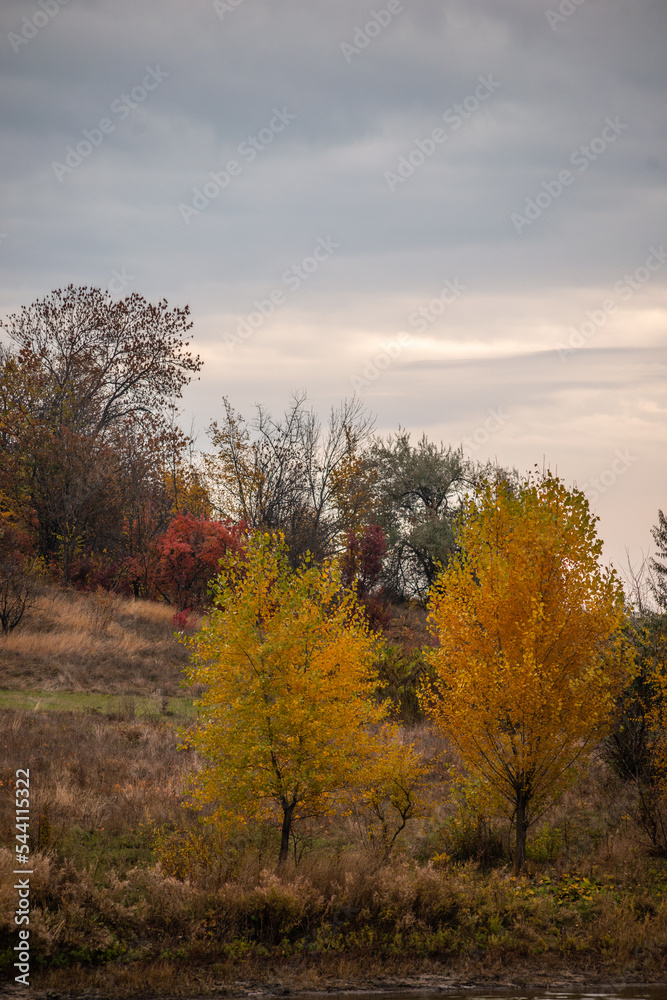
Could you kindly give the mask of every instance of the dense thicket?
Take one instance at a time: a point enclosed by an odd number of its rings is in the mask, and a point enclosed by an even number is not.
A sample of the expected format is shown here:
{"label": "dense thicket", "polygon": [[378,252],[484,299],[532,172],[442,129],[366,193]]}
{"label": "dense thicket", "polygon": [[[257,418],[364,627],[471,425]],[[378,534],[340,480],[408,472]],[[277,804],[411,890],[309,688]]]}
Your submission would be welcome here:
{"label": "dense thicket", "polygon": [[[261,404],[249,423],[223,398],[223,417],[209,424],[210,452],[195,454],[193,441],[177,425],[175,408],[183,388],[201,368],[201,361],[188,350],[189,310],[147,301],[136,293],[119,300],[98,289],[69,285],[21,309],[1,324],[10,344],[0,346],[0,498],[2,517],[20,533],[23,556],[34,555],[43,569],[68,584],[87,589],[103,588],[170,600],[182,607],[201,607],[207,600],[207,584],[215,572],[214,545],[201,544],[233,526],[282,533],[295,569],[308,554],[318,562],[346,552],[346,573],[356,576],[358,595],[376,626],[386,619],[386,602],[425,601],[429,585],[455,549],[454,528],[461,501],[478,471],[461,451],[422,439],[414,446],[404,430],[385,440],[373,436],[373,419],[358,399],[347,399],[332,409],[324,427],[301,391],[293,396],[283,415],[275,419]],[[176,588],[164,580],[170,560],[179,566]],[[199,522],[184,533],[183,516]]]}

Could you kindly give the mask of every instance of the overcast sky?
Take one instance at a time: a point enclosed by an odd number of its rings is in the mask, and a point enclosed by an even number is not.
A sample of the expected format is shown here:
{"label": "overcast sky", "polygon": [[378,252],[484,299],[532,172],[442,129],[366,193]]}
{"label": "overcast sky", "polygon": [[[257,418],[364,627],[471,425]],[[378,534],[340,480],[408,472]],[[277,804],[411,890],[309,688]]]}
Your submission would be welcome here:
{"label": "overcast sky", "polygon": [[667,1],[663,0],[74,0],[3,0],[0,15],[3,185],[0,209],[1,313],[6,314],[68,283],[107,286],[115,296],[134,292],[192,308],[194,345],[205,361],[201,379],[185,393],[183,422],[202,429],[221,412],[221,395],[249,417],[258,401],[278,412],[301,386],[321,414],[356,389],[385,435],[401,426],[523,471],[542,463],[585,490],[599,516],[606,555],[618,565],[653,550],[650,528],[667,505],[666,449],[667,191]]}

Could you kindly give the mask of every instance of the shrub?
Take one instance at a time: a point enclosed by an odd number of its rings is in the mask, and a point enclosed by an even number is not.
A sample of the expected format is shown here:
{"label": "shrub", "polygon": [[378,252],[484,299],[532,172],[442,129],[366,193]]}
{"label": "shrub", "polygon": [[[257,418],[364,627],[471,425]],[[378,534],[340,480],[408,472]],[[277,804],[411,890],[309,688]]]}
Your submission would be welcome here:
{"label": "shrub", "polygon": [[384,588],[380,583],[383,566],[383,561],[387,548],[384,532],[377,524],[370,524],[364,528],[363,533],[348,532],[346,538],[346,548],[341,560],[341,577],[344,588],[354,586],[358,599],[372,628],[377,629],[388,623],[387,601]]}
{"label": "shrub", "polygon": [[156,578],[156,585],[159,592],[180,609],[200,609],[206,604],[208,584],[219,571],[221,558],[228,552],[240,552],[242,545],[242,538],[246,529],[244,524],[235,524],[230,521],[218,521],[195,517],[189,514],[178,514],[171,521],[165,533],[156,544],[158,563]]}
{"label": "shrub", "polygon": [[29,575],[27,562],[29,551],[29,542],[27,536],[14,525],[3,518],[0,522],[0,624],[3,634],[7,634],[19,624],[25,612],[33,603],[35,594],[34,580]]}

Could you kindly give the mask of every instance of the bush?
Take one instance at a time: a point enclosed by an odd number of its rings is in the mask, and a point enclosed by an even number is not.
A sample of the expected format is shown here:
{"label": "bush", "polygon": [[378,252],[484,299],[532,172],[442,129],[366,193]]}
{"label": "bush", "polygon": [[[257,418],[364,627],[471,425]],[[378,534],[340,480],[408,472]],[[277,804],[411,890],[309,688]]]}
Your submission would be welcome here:
{"label": "bush", "polygon": [[209,582],[219,573],[220,561],[227,552],[240,552],[241,541],[246,529],[244,524],[235,524],[230,521],[214,521],[203,517],[197,518],[189,514],[178,514],[171,521],[165,533],[156,544],[158,562],[156,585],[159,592],[180,609],[202,609],[207,601]]}
{"label": "bush", "polygon": [[28,571],[29,542],[27,536],[14,525],[3,519],[0,523],[0,624],[3,634],[7,634],[19,624],[28,608],[32,605],[35,595],[34,581]]}
{"label": "bush", "polygon": [[563,838],[562,831],[557,827],[552,827],[547,824],[531,837],[526,846],[526,857],[537,862],[555,862],[563,850]]}
{"label": "bush", "polygon": [[101,589],[128,596],[132,595],[132,583],[130,577],[130,569],[127,563],[110,557],[105,553],[86,552],[75,558],[72,562],[69,581],[72,586],[79,590],[86,592],[95,592]]}
{"label": "bush", "polygon": [[383,559],[387,549],[384,531],[376,524],[370,524],[359,535],[353,531],[348,532],[346,538],[346,548],[341,558],[341,580],[344,587],[354,587],[359,602],[371,627],[377,630],[386,625],[389,619],[385,589],[380,582],[383,566]]}

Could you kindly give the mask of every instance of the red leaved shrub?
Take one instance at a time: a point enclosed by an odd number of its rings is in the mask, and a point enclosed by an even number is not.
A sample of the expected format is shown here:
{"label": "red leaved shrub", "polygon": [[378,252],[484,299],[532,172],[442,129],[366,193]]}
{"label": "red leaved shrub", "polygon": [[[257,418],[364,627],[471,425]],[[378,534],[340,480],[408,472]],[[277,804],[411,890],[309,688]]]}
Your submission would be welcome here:
{"label": "red leaved shrub", "polygon": [[246,529],[245,524],[236,524],[230,521],[219,521],[195,517],[190,514],[178,514],[173,518],[164,534],[156,542],[158,561],[156,576],[156,586],[159,593],[180,609],[202,609],[206,603],[209,581],[218,574],[220,561],[228,551],[240,552]]}
{"label": "red leaved shrub", "polygon": [[383,559],[387,548],[384,533],[378,524],[370,524],[359,535],[352,531],[348,532],[346,539],[346,549],[341,559],[341,573],[344,586],[354,586],[358,601],[362,606],[371,627],[378,629],[388,622],[387,604],[384,588],[380,582],[383,566]]}

